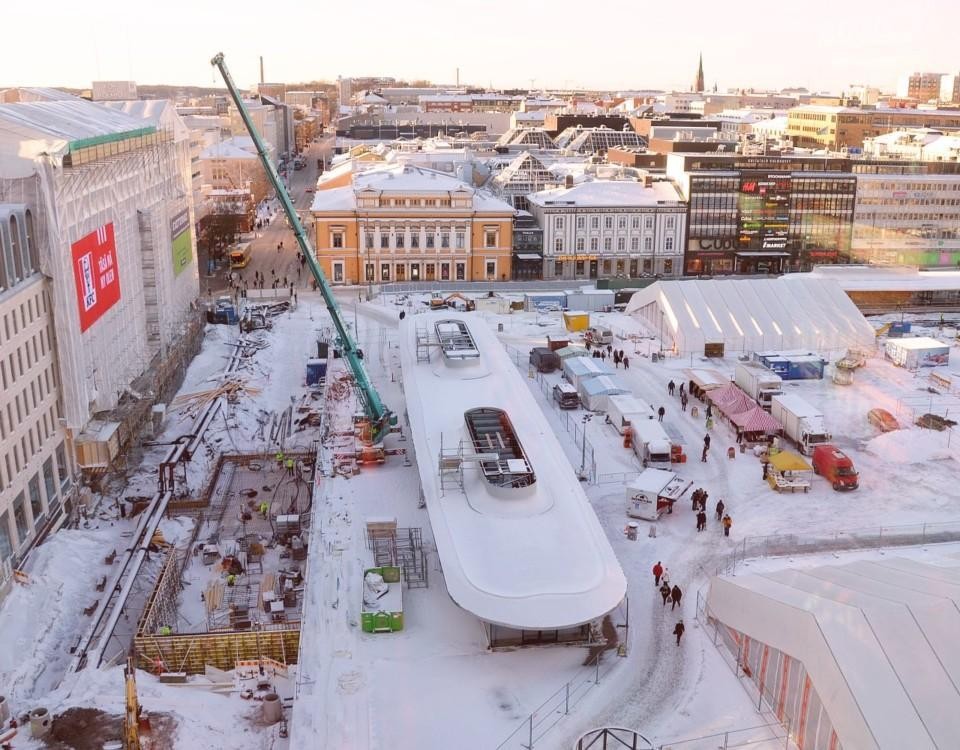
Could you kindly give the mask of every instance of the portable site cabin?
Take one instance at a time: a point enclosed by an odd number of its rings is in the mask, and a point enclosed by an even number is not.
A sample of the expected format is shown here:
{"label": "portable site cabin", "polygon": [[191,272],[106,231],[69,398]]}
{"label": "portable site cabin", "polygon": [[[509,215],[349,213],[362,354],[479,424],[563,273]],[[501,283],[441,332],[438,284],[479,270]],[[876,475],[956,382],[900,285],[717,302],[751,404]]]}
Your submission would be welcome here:
{"label": "portable site cabin", "polygon": [[561,361],[558,355],[553,351],[546,347],[536,347],[531,350],[529,357],[529,362],[538,372],[545,373],[550,373],[560,368]]}
{"label": "portable site cabin", "polygon": [[567,299],[565,294],[561,292],[540,292],[536,293],[524,293],[524,310],[528,312],[547,311],[558,311],[567,307]]}
{"label": "portable site cabin", "polygon": [[564,378],[579,390],[581,382],[587,379],[604,375],[614,375],[613,370],[601,360],[591,357],[572,357],[563,361],[563,372]]}
{"label": "portable site cabin", "polygon": [[620,435],[625,434],[633,423],[642,420],[653,419],[655,415],[653,408],[644,403],[631,394],[616,394],[608,396],[607,402],[607,418]]}
{"label": "portable site cabin", "polygon": [[364,569],[363,591],[361,613],[361,629],[367,633],[395,632],[403,629],[402,576],[400,567],[392,566]]}
{"label": "portable site cabin", "polygon": [[915,369],[921,367],[934,367],[949,364],[950,346],[930,337],[919,337],[915,338],[887,339],[885,346],[885,356],[899,366],[909,369]]}
{"label": "portable site cabin", "polygon": [[665,511],[672,512],[673,503],[683,495],[690,483],[685,486],[684,481],[673,472],[661,469],[647,468],[635,479],[626,485],[625,494],[627,515],[633,518],[654,521]]}
{"label": "portable site cabin", "polygon": [[578,290],[567,290],[566,295],[567,307],[586,311],[603,311],[612,310],[615,300],[615,292],[611,290],[606,290],[589,287],[584,287]]}
{"label": "portable site cabin", "polygon": [[474,299],[475,307],[476,311],[489,312],[499,314],[506,314],[510,312],[510,301],[502,296],[482,296]]}
{"label": "portable site cabin", "polygon": [[615,376],[602,375],[598,377],[583,379],[577,387],[581,402],[586,409],[593,411],[601,411],[606,409],[608,405],[608,397],[623,394],[629,394],[629,389],[623,386]]}
{"label": "portable site cabin", "polygon": [[589,312],[579,311],[570,311],[562,313],[565,329],[571,332],[577,332],[584,331],[590,326],[590,317]]}

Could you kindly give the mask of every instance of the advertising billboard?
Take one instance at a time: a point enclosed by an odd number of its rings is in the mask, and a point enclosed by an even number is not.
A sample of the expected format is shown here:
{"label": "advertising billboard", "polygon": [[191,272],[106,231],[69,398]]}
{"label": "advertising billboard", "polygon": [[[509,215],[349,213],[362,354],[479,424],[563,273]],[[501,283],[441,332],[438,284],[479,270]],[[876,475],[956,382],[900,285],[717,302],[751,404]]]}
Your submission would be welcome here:
{"label": "advertising billboard", "polygon": [[792,184],[791,174],[759,173],[743,173],[740,184],[739,209],[740,222],[739,231],[739,244],[742,249],[783,251],[788,245],[789,213]]}
{"label": "advertising billboard", "polygon": [[114,231],[114,224],[110,222],[100,227],[71,245],[71,251],[78,305],[81,332],[85,332],[108,310],[119,301],[121,296]]}
{"label": "advertising billboard", "polygon": [[171,219],[171,228],[173,271],[175,276],[179,275],[192,261],[191,234],[190,230],[189,211],[185,209]]}

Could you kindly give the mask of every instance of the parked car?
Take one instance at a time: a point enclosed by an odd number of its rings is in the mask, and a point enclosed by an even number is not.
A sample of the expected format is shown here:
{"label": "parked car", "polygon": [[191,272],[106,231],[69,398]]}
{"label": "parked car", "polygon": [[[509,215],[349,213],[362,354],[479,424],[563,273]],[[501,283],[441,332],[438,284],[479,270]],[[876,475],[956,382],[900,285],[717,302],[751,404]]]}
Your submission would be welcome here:
{"label": "parked car", "polygon": [[554,386],[553,391],[553,398],[561,409],[574,409],[578,408],[580,404],[579,395],[576,389],[573,385],[564,382]]}
{"label": "parked car", "polygon": [[878,408],[870,410],[867,415],[868,422],[877,428],[882,432],[894,431],[900,428],[899,422],[891,413],[884,409]]}
{"label": "parked car", "polygon": [[613,339],[613,333],[611,329],[603,326],[593,326],[588,329],[585,336],[590,343],[596,345],[603,345],[612,343]]}
{"label": "parked car", "polygon": [[859,485],[858,476],[852,461],[848,456],[831,444],[821,444],[814,448],[812,456],[812,463],[815,474],[821,475],[831,483],[834,490],[850,490],[857,489]]}

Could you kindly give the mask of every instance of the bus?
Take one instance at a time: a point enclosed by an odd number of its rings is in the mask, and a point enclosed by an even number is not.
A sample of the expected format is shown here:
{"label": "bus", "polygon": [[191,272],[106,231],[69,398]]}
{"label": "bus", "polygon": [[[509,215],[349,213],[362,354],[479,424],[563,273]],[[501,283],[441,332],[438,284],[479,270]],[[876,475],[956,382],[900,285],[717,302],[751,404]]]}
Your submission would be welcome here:
{"label": "bus", "polygon": [[249,242],[234,248],[229,251],[230,269],[240,269],[244,268],[249,264],[251,257],[251,250]]}

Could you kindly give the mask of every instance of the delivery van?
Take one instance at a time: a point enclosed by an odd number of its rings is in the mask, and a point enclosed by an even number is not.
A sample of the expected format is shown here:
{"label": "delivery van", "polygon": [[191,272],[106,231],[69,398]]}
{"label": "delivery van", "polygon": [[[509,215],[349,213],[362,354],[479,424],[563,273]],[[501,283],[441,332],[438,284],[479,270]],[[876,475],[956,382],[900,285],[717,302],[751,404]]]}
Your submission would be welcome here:
{"label": "delivery van", "polygon": [[834,490],[853,490],[858,488],[858,474],[855,469],[852,461],[848,456],[831,444],[822,444],[815,447],[812,454],[812,465],[816,474],[821,475],[831,483]]}
{"label": "delivery van", "polygon": [[580,405],[579,395],[575,387],[568,383],[564,382],[555,385],[553,389],[553,397],[560,409],[577,409]]}

